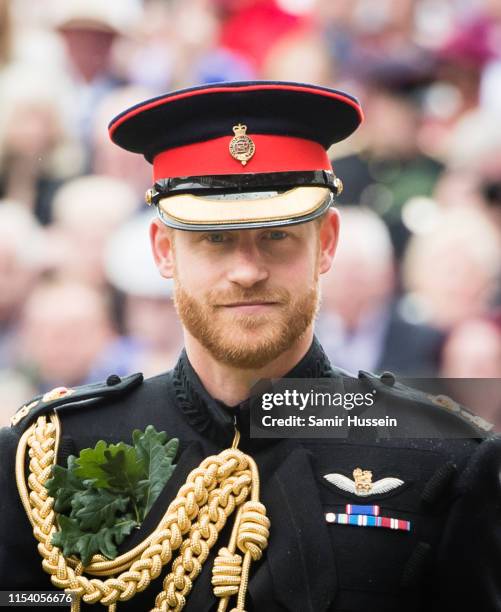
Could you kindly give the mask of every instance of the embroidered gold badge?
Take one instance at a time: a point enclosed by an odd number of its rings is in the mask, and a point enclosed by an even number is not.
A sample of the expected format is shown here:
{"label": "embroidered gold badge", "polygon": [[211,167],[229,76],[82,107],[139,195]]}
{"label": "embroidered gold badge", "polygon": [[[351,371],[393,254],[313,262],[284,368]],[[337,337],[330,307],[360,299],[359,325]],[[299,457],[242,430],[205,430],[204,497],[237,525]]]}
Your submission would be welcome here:
{"label": "embroidered gold badge", "polygon": [[250,137],[246,135],[247,125],[239,124],[232,127],[235,135],[230,142],[229,147],[229,151],[233,158],[241,162],[244,167],[253,156],[255,152],[255,144]]}
{"label": "embroidered gold badge", "polygon": [[372,471],[366,470],[362,470],[361,468],[357,468],[353,471],[353,475],[355,483],[355,489],[357,494],[369,494],[372,489]]}
{"label": "embroidered gold badge", "polygon": [[20,409],[18,411],[10,420],[11,426],[15,426],[20,421],[27,416],[31,409],[38,405],[39,401],[40,400],[36,400],[26,405],[25,405]]}
{"label": "embroidered gold badge", "polygon": [[63,387],[56,387],[50,391],[45,394],[42,399],[43,402],[49,402],[63,397],[70,394],[74,393],[74,390],[69,388]]}

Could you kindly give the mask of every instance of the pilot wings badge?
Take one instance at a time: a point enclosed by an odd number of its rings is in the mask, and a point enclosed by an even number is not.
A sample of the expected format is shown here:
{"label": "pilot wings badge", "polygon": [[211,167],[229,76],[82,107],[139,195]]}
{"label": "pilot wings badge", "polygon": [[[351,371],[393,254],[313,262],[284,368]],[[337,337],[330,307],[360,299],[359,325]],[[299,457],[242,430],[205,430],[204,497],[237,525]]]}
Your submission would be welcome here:
{"label": "pilot wings badge", "polygon": [[324,475],[325,479],[336,486],[340,489],[361,497],[365,497],[371,495],[386,493],[399,487],[405,482],[395,477],[386,477],[372,483],[372,472],[369,470],[363,470],[358,467],[353,472],[354,481],[342,474],[334,473]]}

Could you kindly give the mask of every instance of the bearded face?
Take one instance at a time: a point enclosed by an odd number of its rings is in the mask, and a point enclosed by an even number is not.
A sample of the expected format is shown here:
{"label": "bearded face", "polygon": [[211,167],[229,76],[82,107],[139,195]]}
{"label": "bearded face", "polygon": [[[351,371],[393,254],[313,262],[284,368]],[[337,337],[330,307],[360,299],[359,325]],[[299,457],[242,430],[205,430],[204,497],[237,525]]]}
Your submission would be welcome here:
{"label": "bearded face", "polygon": [[292,347],[313,322],[318,306],[318,282],[313,282],[294,294],[285,288],[269,288],[265,286],[248,289],[208,290],[204,296],[195,297],[183,286],[181,276],[175,275],[175,304],[183,325],[217,361],[243,369],[258,369],[264,366]]}
{"label": "bearded face", "polygon": [[[306,229],[298,226],[292,230],[273,232],[273,240],[254,239],[248,230],[241,232],[249,242],[244,256],[239,250],[244,250],[233,238],[225,243],[226,239],[207,245],[207,241],[193,242],[188,251],[184,245],[176,244],[174,251],[174,302],[184,328],[218,361],[242,369],[260,369],[294,346],[312,324],[318,309],[319,246],[318,235],[314,228],[308,227],[309,243],[305,239]],[[191,258],[197,255],[198,247],[204,255],[204,274],[194,283],[193,272],[195,266],[187,266],[185,256]],[[181,239],[187,239],[183,231]]]}

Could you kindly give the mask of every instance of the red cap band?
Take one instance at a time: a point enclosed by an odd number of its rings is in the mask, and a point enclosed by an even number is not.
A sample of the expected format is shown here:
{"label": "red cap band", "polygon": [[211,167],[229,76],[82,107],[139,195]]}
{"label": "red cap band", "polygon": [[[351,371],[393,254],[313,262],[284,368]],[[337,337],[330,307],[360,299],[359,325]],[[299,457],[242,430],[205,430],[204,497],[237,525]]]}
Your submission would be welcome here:
{"label": "red cap band", "polygon": [[332,169],[327,153],[322,145],[314,141],[295,137],[258,134],[248,134],[255,146],[255,153],[245,166],[230,154],[229,146],[232,139],[231,135],[169,149],[156,155],[153,161],[153,172],[154,180],[187,176],[196,176],[230,174],[282,172],[320,170],[332,171]]}

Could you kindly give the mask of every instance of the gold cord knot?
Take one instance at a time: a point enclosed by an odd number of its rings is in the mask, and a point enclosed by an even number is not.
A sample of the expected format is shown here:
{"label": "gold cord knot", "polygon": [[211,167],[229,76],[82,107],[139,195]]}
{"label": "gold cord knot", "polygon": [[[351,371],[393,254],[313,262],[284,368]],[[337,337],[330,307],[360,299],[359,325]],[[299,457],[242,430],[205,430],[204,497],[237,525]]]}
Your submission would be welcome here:
{"label": "gold cord knot", "polygon": [[262,503],[250,501],[244,504],[237,538],[237,547],[244,553],[249,553],[254,561],[260,560],[263,551],[268,545],[270,522],[266,514],[266,508]]}
{"label": "gold cord knot", "polygon": [[215,558],[212,574],[212,584],[214,587],[214,594],[218,597],[229,597],[238,593],[241,579],[242,556],[237,553],[233,555],[225,546],[219,550],[218,556]]}

